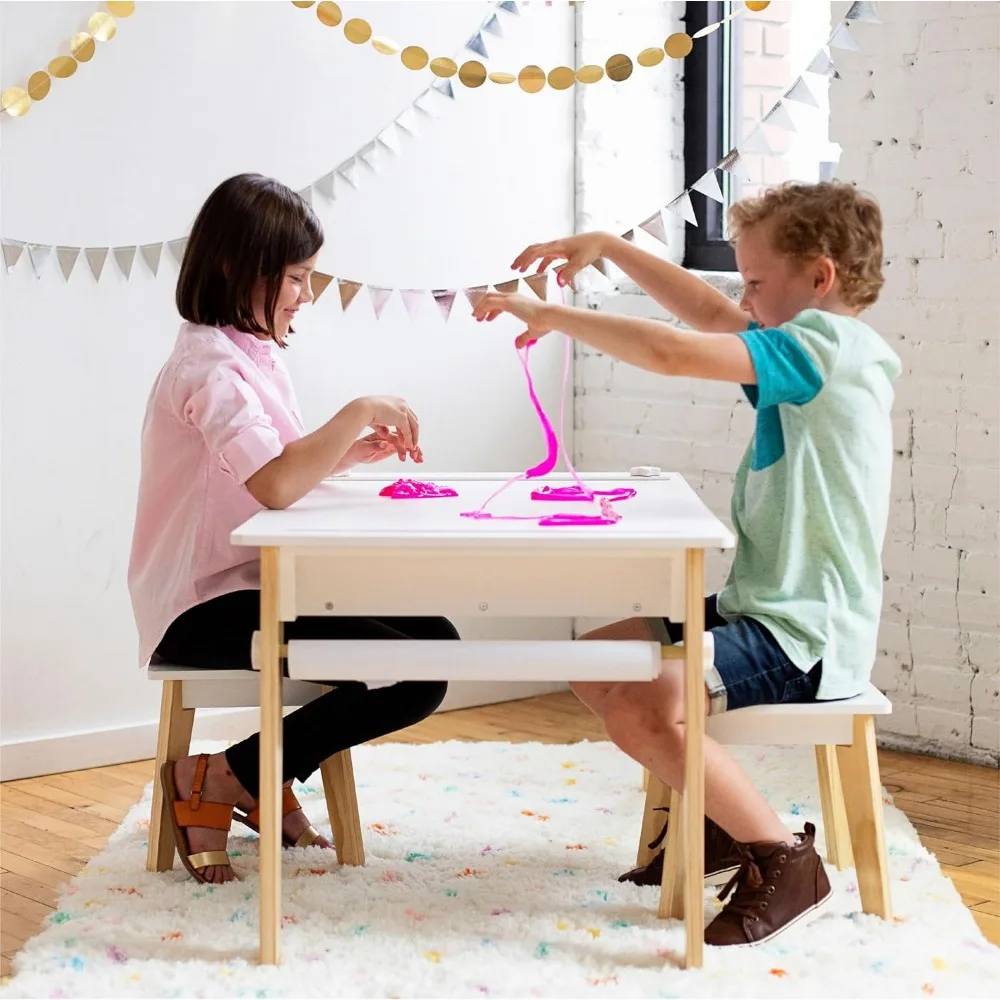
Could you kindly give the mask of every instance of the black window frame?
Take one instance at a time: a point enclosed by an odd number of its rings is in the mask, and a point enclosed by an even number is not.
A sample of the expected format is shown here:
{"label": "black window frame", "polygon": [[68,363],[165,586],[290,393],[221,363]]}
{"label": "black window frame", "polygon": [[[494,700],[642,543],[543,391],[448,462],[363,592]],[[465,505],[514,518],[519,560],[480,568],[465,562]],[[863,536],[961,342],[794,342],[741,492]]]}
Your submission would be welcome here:
{"label": "black window frame", "polygon": [[[729,153],[728,136],[723,134],[724,122],[723,99],[725,95],[726,47],[731,35],[725,26],[694,42],[694,48],[684,61],[684,159],[685,187],[688,188]],[[734,250],[724,235],[725,221],[725,206],[693,190],[690,195],[698,226],[685,225],[685,250],[683,262],[685,267],[709,271],[737,271]],[[712,23],[722,20],[729,8],[725,0],[697,0],[685,3],[685,32],[690,35]],[[728,193],[731,177],[724,172],[719,180],[724,193]],[[733,93],[739,93],[738,79],[731,80]]]}

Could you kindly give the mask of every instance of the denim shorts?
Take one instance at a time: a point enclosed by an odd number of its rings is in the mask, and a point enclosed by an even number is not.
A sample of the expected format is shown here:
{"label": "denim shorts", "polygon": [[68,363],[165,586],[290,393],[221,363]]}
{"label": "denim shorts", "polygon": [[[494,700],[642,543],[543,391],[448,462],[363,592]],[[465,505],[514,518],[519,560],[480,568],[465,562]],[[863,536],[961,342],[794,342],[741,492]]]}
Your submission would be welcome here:
{"label": "denim shorts", "polygon": [[[705,681],[710,700],[709,715],[762,704],[815,702],[822,672],[822,661],[817,662],[807,673],[791,662],[769,630],[754,618],[742,617],[728,621],[718,613],[716,596],[709,596],[705,603],[705,628],[712,633],[714,640],[714,664],[705,668]],[[676,643],[683,639],[684,627],[663,618],[648,618],[655,640],[665,644]]]}

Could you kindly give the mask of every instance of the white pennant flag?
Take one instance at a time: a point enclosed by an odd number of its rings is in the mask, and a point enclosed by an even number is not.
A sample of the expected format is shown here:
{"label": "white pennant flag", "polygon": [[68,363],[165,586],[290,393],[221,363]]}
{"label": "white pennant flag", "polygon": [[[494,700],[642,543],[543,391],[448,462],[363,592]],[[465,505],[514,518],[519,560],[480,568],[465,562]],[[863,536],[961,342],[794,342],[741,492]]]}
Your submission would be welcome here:
{"label": "white pennant flag", "polygon": [[392,153],[398,155],[400,151],[399,137],[396,125],[395,123],[384,130],[378,135],[377,140],[381,145]]}
{"label": "white pennant flag", "polygon": [[167,242],[167,247],[179,268],[183,262],[184,253],[189,239],[185,237]]}
{"label": "white pennant flag", "polygon": [[419,310],[424,293],[423,289],[400,289],[400,294],[407,313],[411,321],[415,319]]}
{"label": "white pennant flag", "polygon": [[813,94],[803,78],[799,77],[785,93],[783,96],[790,100],[818,108],[819,106]]}
{"label": "white pennant flag", "polygon": [[[441,99],[436,97],[434,91],[429,90],[417,97],[413,103],[414,106],[429,117],[435,118],[440,118],[440,111],[438,105]],[[399,121],[402,115],[397,120],[397,124],[403,124]],[[407,129],[412,135],[414,130]]]}
{"label": "white pennant flag", "polygon": [[696,191],[717,202],[724,203],[725,198],[716,176],[716,171],[714,167],[707,172],[693,184],[691,190]]}
{"label": "white pennant flag", "polygon": [[129,281],[137,246],[113,247],[113,253],[116,261],[125,279]]}
{"label": "white pennant flag", "polygon": [[29,258],[36,277],[41,278],[41,270],[51,254],[52,247],[48,246],[33,244],[28,244],[28,250]]}
{"label": "white pennant flag", "polygon": [[418,135],[418,121],[416,116],[411,108],[407,108],[397,117],[394,124],[399,128],[411,135]]}
{"label": "white pennant flag", "polygon": [[153,243],[140,246],[140,252],[147,266],[155,278],[158,273],[158,269],[160,262],[163,244],[161,243]]}
{"label": "white pennant flag", "polygon": [[81,251],[81,247],[58,246],[56,249],[57,259],[65,280],[68,281],[80,255]]}
{"label": "white pennant flag", "polygon": [[792,132],[797,132],[798,130],[789,110],[785,105],[783,101],[779,101],[764,117],[763,121],[767,124]]}
{"label": "white pennant flag", "polygon": [[337,168],[336,173],[353,188],[358,189],[358,170],[356,161],[351,159]]}
{"label": "white pennant flag", "polygon": [[841,24],[831,38],[830,43],[831,47],[857,52],[862,51],[853,38],[846,24]]}
{"label": "white pennant flag", "polygon": [[301,198],[311,207],[313,203],[312,190],[311,186],[308,186],[295,193]]}
{"label": "white pennant flag", "polygon": [[11,240],[2,240],[2,250],[5,265],[9,273],[18,262],[24,250],[24,244],[20,242]]}
{"label": "white pennant flag", "polygon": [[332,171],[322,177],[314,183],[313,187],[320,192],[323,196],[332,201],[336,198],[334,186],[335,171]]}
{"label": "white pennant flag", "polygon": [[767,155],[773,152],[762,129],[758,126],[746,137],[740,147],[742,153],[751,152],[761,153]]}
{"label": "white pennant flag", "polygon": [[369,285],[369,290],[374,311],[377,319],[380,319],[382,313],[392,294],[393,289]]}
{"label": "white pennant flag", "polygon": [[639,224],[639,228],[646,232],[666,245],[667,241],[663,223],[662,215],[659,211]]}
{"label": "white pennant flag", "polygon": [[719,21],[708,25],[694,33],[691,37],[692,39],[696,40],[709,35],[717,30],[722,26],[723,22]]}
{"label": "white pennant flag", "polygon": [[851,6],[845,16],[845,20],[854,20],[862,22],[881,24],[882,23],[876,12],[874,4],[863,0],[856,0]]}
{"label": "white pennant flag", "polygon": [[449,319],[452,308],[457,295],[456,291],[447,289],[433,289],[432,295],[441,312],[446,323]]}
{"label": "white pennant flag", "polygon": [[84,251],[89,266],[94,277],[95,281],[99,281],[109,252],[109,247],[87,247]]}
{"label": "white pennant flag", "polygon": [[359,152],[358,156],[372,172],[377,172],[379,165],[378,149],[377,142],[374,141],[369,143]]}
{"label": "white pennant flag", "polygon": [[818,51],[807,67],[807,71],[818,75],[831,76],[836,74],[836,68],[827,50],[824,48]]}
{"label": "white pennant flag", "polygon": [[697,220],[689,194],[686,190],[682,195],[667,205],[667,209],[691,225],[697,227]]}

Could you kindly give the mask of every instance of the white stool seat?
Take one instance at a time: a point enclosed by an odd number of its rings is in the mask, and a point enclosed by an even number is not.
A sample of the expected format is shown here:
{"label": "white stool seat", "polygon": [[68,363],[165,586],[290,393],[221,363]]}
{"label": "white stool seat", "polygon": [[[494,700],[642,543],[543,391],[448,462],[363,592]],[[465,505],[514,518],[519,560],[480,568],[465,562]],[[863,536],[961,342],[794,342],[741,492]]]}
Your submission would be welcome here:
{"label": "white stool seat", "polygon": [[[161,665],[150,665],[147,669],[147,679],[160,682],[173,681],[182,682],[182,707],[186,709],[217,707],[234,708],[259,706],[259,672],[252,670],[207,669]],[[308,703],[325,692],[319,683],[285,678],[282,688],[284,706],[300,706]]]}

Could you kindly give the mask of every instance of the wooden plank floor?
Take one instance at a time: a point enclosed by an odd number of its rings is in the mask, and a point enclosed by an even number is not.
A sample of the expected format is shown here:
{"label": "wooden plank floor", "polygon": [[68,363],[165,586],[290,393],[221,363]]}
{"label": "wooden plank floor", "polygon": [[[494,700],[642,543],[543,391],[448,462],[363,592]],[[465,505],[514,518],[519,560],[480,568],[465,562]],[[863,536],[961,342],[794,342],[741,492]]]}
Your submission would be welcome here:
{"label": "wooden plank floor", "polygon": [[[55,907],[59,887],[97,854],[154,773],[152,760],[9,782],[0,788],[0,976],[9,974],[11,958]],[[1000,945],[1000,771],[890,751],[879,752],[883,780],[961,894],[987,938]],[[601,725],[568,692],[531,699],[440,714],[385,740],[424,743],[451,739],[556,742],[605,739]]]}

